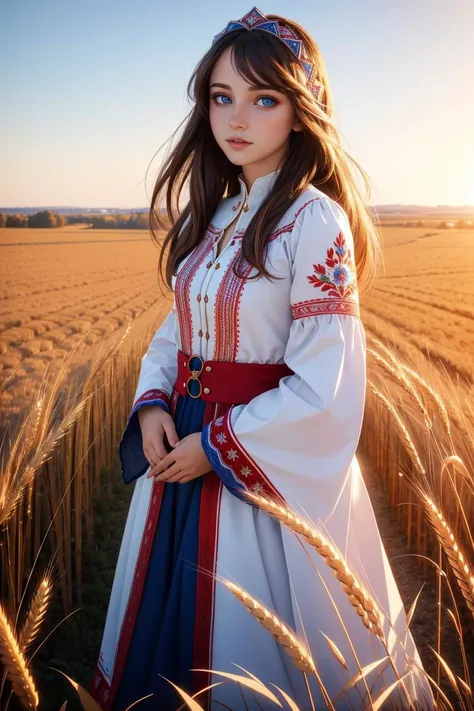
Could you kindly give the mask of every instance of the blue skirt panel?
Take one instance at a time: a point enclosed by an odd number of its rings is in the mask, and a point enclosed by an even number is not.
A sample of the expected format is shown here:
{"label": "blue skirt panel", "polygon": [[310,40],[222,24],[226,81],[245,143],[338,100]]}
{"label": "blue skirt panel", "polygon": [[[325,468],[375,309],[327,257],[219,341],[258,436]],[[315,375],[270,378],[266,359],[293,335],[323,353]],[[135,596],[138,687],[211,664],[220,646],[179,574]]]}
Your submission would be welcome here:
{"label": "blue skirt panel", "polygon": [[[112,707],[113,711],[123,711],[136,700],[150,694],[154,696],[141,702],[139,707],[145,711],[173,711],[181,705],[180,697],[162,675],[191,694],[193,690],[192,678],[194,630],[196,615],[196,596],[199,517],[203,476],[185,484],[165,483],[161,507],[140,605],[125,666]],[[140,470],[146,471],[148,464],[144,458],[139,427],[130,421],[120,449],[124,479],[132,482]],[[173,417],[179,439],[202,430],[205,404],[203,400],[179,395]]]}

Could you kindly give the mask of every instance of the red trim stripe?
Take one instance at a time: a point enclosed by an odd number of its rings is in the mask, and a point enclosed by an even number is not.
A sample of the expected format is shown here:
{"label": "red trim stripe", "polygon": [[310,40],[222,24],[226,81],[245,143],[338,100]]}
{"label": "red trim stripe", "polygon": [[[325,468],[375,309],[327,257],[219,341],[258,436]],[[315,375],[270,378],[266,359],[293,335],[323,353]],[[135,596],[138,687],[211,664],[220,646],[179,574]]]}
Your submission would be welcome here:
{"label": "red trim stripe", "polygon": [[242,484],[246,489],[265,496],[269,496],[284,501],[282,496],[255,461],[244,448],[236,436],[231,423],[231,408],[224,415],[214,420],[209,427],[209,440],[212,447],[219,451],[220,456],[226,467],[232,470],[236,480]]}
{"label": "red trim stripe", "polygon": [[[196,616],[194,636],[194,646],[193,669],[211,669],[212,657],[212,645],[215,603],[215,575],[217,564],[217,548],[219,525],[220,504],[222,493],[222,482],[215,472],[210,472],[204,477],[201,497],[199,531],[197,587],[196,592]],[[194,692],[199,691],[209,685],[211,675],[200,672],[194,672],[193,677]],[[205,409],[203,425],[211,421],[216,410],[216,404],[208,403]],[[210,692],[199,696],[199,702],[204,709],[208,709],[210,702]],[[223,406],[224,411],[230,406]]]}
{"label": "red trim stripe", "polygon": [[212,250],[217,236],[220,232],[210,224],[202,240],[196,247],[182,267],[178,272],[175,285],[176,312],[177,310],[180,332],[182,350],[187,353],[192,353],[193,335],[192,310],[191,306],[190,295],[191,285],[196,273],[203,263],[205,258]]}
{"label": "red trim stripe", "polygon": [[146,401],[159,399],[164,401],[165,404],[169,407],[170,396],[167,392],[161,389],[151,389],[143,393],[140,397],[139,396],[133,405],[132,410],[138,405]]}
{"label": "red trim stripe", "polygon": [[155,480],[153,484],[152,493],[145,526],[126,610],[123,620],[118,643],[111,686],[106,682],[99,667],[97,665],[90,692],[94,699],[100,704],[103,711],[110,711],[121,678],[124,670],[128,652],[139,608],[155,533],[161,507],[164,488],[164,483]]}

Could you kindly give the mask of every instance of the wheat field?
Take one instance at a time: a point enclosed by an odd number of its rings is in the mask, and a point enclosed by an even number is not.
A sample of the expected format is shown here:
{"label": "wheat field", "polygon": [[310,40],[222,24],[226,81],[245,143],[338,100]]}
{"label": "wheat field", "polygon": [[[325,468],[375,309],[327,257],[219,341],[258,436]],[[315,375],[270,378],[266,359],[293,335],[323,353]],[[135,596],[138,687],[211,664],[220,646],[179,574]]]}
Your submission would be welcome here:
{"label": "wheat field", "polygon": [[96,348],[110,337],[119,335],[129,322],[133,322],[134,337],[155,320],[159,320],[166,305],[157,286],[157,252],[146,231],[90,230],[75,226],[58,229],[4,229],[0,231],[0,253],[3,265],[3,277],[0,287],[0,365],[2,378],[15,374],[0,396],[0,417],[3,422],[6,415],[21,412],[48,366],[55,372],[71,350],[78,345],[71,366],[87,361]]}
{"label": "wheat field", "polygon": [[[28,413],[29,425],[13,443],[17,454],[8,460],[0,490],[0,515],[6,523],[0,545],[4,574],[8,565],[16,575],[0,577],[6,612],[0,611],[0,657],[24,708],[37,708],[38,696],[26,655],[29,618],[23,612],[21,629],[12,627],[41,538],[51,520],[50,545],[56,556],[54,567],[60,575],[53,585],[49,566],[35,592],[29,589],[30,610],[41,606],[41,622],[45,618],[52,585],[60,590],[64,613],[70,613],[91,584],[82,556],[94,548],[94,501],[110,498],[113,482],[110,474],[104,489],[103,472],[112,472],[117,442],[130,406],[141,357],[171,301],[157,286],[157,251],[146,231],[93,231],[74,226],[55,230],[0,230],[0,248],[5,268],[0,294],[0,414],[4,426]],[[451,708],[442,694],[455,692],[452,700],[464,698],[463,708],[474,709],[469,673],[472,663],[472,621],[474,613],[474,546],[473,542],[474,488],[471,480],[474,461],[473,319],[474,305],[474,229],[440,230],[435,226],[401,227],[388,221],[383,226],[385,269],[371,295],[361,302],[362,317],[368,336],[368,394],[361,444],[364,454],[364,477],[377,479],[369,487],[383,538],[387,533],[387,510],[378,498],[377,489],[381,490],[395,515],[391,549],[394,559],[409,548],[422,560],[424,581],[429,582],[414,623],[423,659],[433,673],[434,688],[443,687],[437,696],[440,708]],[[83,391],[62,411],[60,423],[50,417],[52,411],[36,393],[46,370],[50,379],[67,364],[69,375],[92,362],[98,353],[102,355],[83,382]],[[418,599],[415,576],[404,563],[396,563],[400,583],[411,619]],[[259,610],[241,589],[235,591],[259,620],[272,613]],[[322,549],[317,535],[298,520],[298,531]],[[301,655],[298,647],[289,630],[286,649],[290,656]],[[430,644],[453,665],[456,679],[444,660],[432,656]],[[273,619],[271,632],[280,638],[282,632]],[[462,653],[453,655],[452,637]],[[36,602],[47,591],[48,601]],[[366,626],[379,629],[372,619]]]}
{"label": "wheat field", "polygon": [[367,331],[382,339],[386,338],[395,343],[405,355],[416,356],[418,351],[429,356],[451,374],[458,373],[470,383],[474,374],[474,229],[444,230],[433,228],[405,228],[383,223],[385,272],[381,275],[375,288],[366,302],[362,302],[362,318]]}
{"label": "wheat field", "polygon": [[[157,286],[157,250],[146,231],[91,230],[72,226],[59,229],[3,229],[0,233],[0,252],[4,266],[0,294],[0,365],[2,378],[16,373],[0,396],[0,417],[21,411],[48,364],[54,368],[80,342],[71,365],[87,360],[96,345],[119,333],[132,321],[136,335],[161,318],[168,304]],[[471,382],[474,371],[474,229],[452,230],[396,227],[389,223],[383,226],[385,270],[368,298],[361,303],[362,318],[367,331],[376,336],[396,343],[403,353],[412,356],[418,352],[429,355],[452,374],[456,372]]]}

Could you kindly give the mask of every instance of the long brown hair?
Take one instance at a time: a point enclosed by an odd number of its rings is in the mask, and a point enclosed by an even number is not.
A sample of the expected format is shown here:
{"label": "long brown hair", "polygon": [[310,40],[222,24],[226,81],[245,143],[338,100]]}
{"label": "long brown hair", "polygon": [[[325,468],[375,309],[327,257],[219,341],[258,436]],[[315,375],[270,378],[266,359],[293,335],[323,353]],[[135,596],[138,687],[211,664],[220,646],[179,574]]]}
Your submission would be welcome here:
{"label": "long brown hair", "polygon": [[[325,65],[318,47],[310,36],[300,25],[279,15],[266,15],[270,19],[279,20],[291,28],[303,42],[306,55],[314,66],[313,78],[322,84],[317,102],[302,81],[301,64],[282,40],[259,28],[235,30],[223,36],[210,48],[197,65],[188,84],[187,93],[194,106],[169,141],[183,128],[177,144],[169,153],[157,177],[152,196],[149,223],[153,239],[160,245],[159,270],[162,277],[164,260],[167,255],[164,281],[171,288],[172,277],[181,261],[199,244],[222,198],[239,194],[241,167],[230,162],[215,140],[209,120],[210,76],[215,63],[225,50],[232,46],[232,59],[237,71],[247,81],[253,84],[264,83],[289,96],[303,131],[291,131],[288,150],[275,184],[246,229],[242,244],[241,262],[235,266],[237,273],[244,261],[257,269],[256,278],[272,276],[265,267],[265,255],[268,239],[291,204],[310,183],[338,202],[347,214],[354,238],[359,293],[367,292],[373,284],[382,263],[381,238],[369,209],[365,204],[351,170],[354,166],[364,181],[367,201],[370,195],[370,186],[366,173],[342,147],[338,130],[331,124],[332,98]],[[165,197],[168,221],[172,224],[163,241],[155,232],[169,227],[159,208]],[[189,200],[183,210],[179,209],[182,192],[187,184],[189,188]]]}

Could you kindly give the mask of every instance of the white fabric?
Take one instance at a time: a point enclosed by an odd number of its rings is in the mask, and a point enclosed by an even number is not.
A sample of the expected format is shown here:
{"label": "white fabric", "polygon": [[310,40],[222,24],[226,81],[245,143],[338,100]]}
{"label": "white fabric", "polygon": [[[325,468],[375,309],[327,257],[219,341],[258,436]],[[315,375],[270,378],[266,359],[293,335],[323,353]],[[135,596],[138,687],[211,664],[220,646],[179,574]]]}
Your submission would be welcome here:
{"label": "white fabric", "polygon": [[154,335],[146,352],[142,359],[140,374],[133,402],[137,400],[146,390],[163,390],[170,394],[175,383],[177,371],[177,354],[176,337],[178,328],[175,307],[174,303],[162,323]]}

